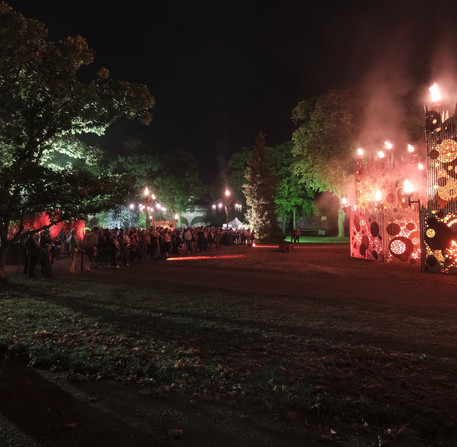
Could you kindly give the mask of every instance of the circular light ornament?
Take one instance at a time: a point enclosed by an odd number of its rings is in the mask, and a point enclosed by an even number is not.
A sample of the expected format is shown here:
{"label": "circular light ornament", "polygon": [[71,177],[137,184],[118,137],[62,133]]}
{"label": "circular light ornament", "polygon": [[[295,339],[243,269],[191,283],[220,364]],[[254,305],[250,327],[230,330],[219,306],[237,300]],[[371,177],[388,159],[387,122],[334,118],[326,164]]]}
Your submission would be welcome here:
{"label": "circular light ornament", "polygon": [[394,240],[393,240],[390,246],[390,249],[392,253],[398,255],[402,255],[406,250],[406,244],[402,241],[398,239]]}
{"label": "circular light ornament", "polygon": [[413,252],[414,246],[411,240],[405,237],[400,236],[392,240],[389,245],[389,250],[392,255],[398,259],[403,262],[407,262],[409,257]]}
{"label": "circular light ornament", "polygon": [[426,236],[430,238],[431,238],[435,237],[436,233],[437,232],[433,229],[430,228],[426,230]]}
{"label": "circular light ornament", "polygon": [[457,142],[453,140],[449,139],[445,139],[440,144],[436,146],[436,149],[439,153],[438,157],[437,157],[440,162],[445,163],[449,163],[457,158]]}

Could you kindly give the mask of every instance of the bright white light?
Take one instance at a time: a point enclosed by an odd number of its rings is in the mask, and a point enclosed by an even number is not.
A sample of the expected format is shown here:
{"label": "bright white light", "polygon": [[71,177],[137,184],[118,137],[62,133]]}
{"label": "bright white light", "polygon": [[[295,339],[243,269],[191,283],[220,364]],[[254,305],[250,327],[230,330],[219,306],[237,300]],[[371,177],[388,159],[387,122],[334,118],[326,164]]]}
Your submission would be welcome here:
{"label": "bright white light", "polygon": [[358,156],[363,156],[364,154],[364,150],[362,148],[358,148],[357,151],[356,150]]}
{"label": "bright white light", "polygon": [[380,202],[382,199],[382,192],[380,190],[376,190],[375,196],[375,200],[376,202]]}
{"label": "bright white light", "polygon": [[384,142],[385,148],[389,150],[393,148],[392,142],[391,144],[389,141],[386,141]]}
{"label": "bright white light", "polygon": [[403,189],[405,194],[411,194],[414,190],[414,188],[410,181],[406,179],[405,180],[403,184]]}
{"label": "bright white light", "polygon": [[155,197],[154,193],[151,194],[151,199],[154,200],[156,199],[156,195]]}
{"label": "bright white light", "polygon": [[147,196],[149,195],[149,190],[147,186],[146,186],[144,190],[144,195]]}
{"label": "bright white light", "polygon": [[220,208],[222,208],[223,204],[221,203],[219,203],[218,206]]}
{"label": "bright white light", "polygon": [[213,204],[212,207],[212,209],[216,209],[216,204]]}
{"label": "bright white light", "polygon": [[227,197],[231,195],[229,194],[231,194],[229,189],[227,187],[225,190],[225,194]]}
{"label": "bright white light", "polygon": [[345,197],[343,197],[341,201],[344,206],[346,206],[348,202],[347,198]]}
{"label": "bright white light", "polygon": [[422,163],[418,163],[418,168],[419,170],[423,170],[424,169],[424,165]]}
{"label": "bright white light", "polygon": [[167,210],[167,208],[166,207],[162,207],[162,212],[166,212]]}
{"label": "bright white light", "polygon": [[132,211],[135,207],[135,206],[132,202],[129,206],[129,207]]}
{"label": "bright white light", "polygon": [[415,150],[415,149],[412,145],[408,144],[407,148],[409,153],[413,153]]}
{"label": "bright white light", "polygon": [[174,217],[176,220],[179,219],[179,215],[177,214],[176,213]]}
{"label": "bright white light", "polygon": [[437,83],[435,82],[431,87],[430,85],[429,90],[431,94],[431,98],[433,103],[439,102],[441,99],[441,94]]}
{"label": "bright white light", "polygon": [[383,151],[378,151],[378,156],[381,160],[382,159],[385,157],[385,152]]}
{"label": "bright white light", "polygon": [[157,209],[160,209],[161,208],[161,204],[159,203],[157,203],[156,206]]}

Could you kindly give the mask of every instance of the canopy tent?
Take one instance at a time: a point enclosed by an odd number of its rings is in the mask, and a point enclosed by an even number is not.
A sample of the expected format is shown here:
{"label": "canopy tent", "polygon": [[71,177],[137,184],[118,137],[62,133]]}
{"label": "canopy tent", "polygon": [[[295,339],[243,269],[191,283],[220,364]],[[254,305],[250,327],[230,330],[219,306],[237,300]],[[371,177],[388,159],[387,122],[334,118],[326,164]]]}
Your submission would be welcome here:
{"label": "canopy tent", "polygon": [[236,216],[235,219],[234,219],[228,223],[228,227],[231,228],[235,228],[244,227],[244,225]]}

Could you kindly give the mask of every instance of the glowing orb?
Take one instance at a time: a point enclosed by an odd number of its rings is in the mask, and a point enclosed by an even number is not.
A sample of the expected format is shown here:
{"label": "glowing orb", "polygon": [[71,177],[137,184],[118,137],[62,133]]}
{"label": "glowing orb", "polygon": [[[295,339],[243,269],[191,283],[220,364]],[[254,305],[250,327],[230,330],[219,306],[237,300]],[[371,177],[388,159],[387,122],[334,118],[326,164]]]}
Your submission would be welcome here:
{"label": "glowing orb", "polygon": [[402,241],[397,239],[397,240],[392,241],[391,246],[390,244],[390,249],[393,254],[400,255],[404,253],[405,253],[406,249],[407,248],[405,243]]}
{"label": "glowing orb", "polygon": [[426,236],[430,238],[433,238],[434,237],[436,233],[434,229],[430,229],[430,228],[426,230]]}
{"label": "glowing orb", "polygon": [[431,86],[429,88],[429,92],[430,90],[432,102],[439,102],[441,99],[441,95],[440,90],[437,83],[436,82]]}

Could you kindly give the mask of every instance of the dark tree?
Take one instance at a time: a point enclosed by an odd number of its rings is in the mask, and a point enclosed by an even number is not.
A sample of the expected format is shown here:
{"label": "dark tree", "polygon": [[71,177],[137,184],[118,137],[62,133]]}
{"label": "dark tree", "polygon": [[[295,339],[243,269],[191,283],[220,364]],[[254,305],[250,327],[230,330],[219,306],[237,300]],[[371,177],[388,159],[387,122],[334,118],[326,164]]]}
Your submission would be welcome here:
{"label": "dark tree", "polygon": [[158,199],[173,213],[178,215],[178,219],[177,226],[181,227],[181,215],[188,211],[193,211],[196,199],[200,198],[204,190],[198,174],[198,162],[191,154],[183,150],[179,150],[165,154],[162,158],[159,171],[151,185]]}
{"label": "dark tree", "polygon": [[85,145],[78,137],[88,132],[102,135],[113,122],[120,118],[135,119],[144,124],[150,124],[154,99],[146,86],[111,79],[107,69],[99,70],[97,79],[87,83],[81,82],[78,76],[78,69],[93,62],[94,54],[82,37],[69,37],[57,43],[48,40],[47,30],[43,24],[35,20],[28,19],[2,2],[0,6],[0,279],[5,279],[4,265],[8,248],[29,233],[24,227],[24,219],[35,213],[48,213],[51,223],[95,213],[113,205],[127,191],[127,184],[122,176],[103,176],[99,169],[88,169],[88,165],[99,165],[101,153],[96,148]]}

